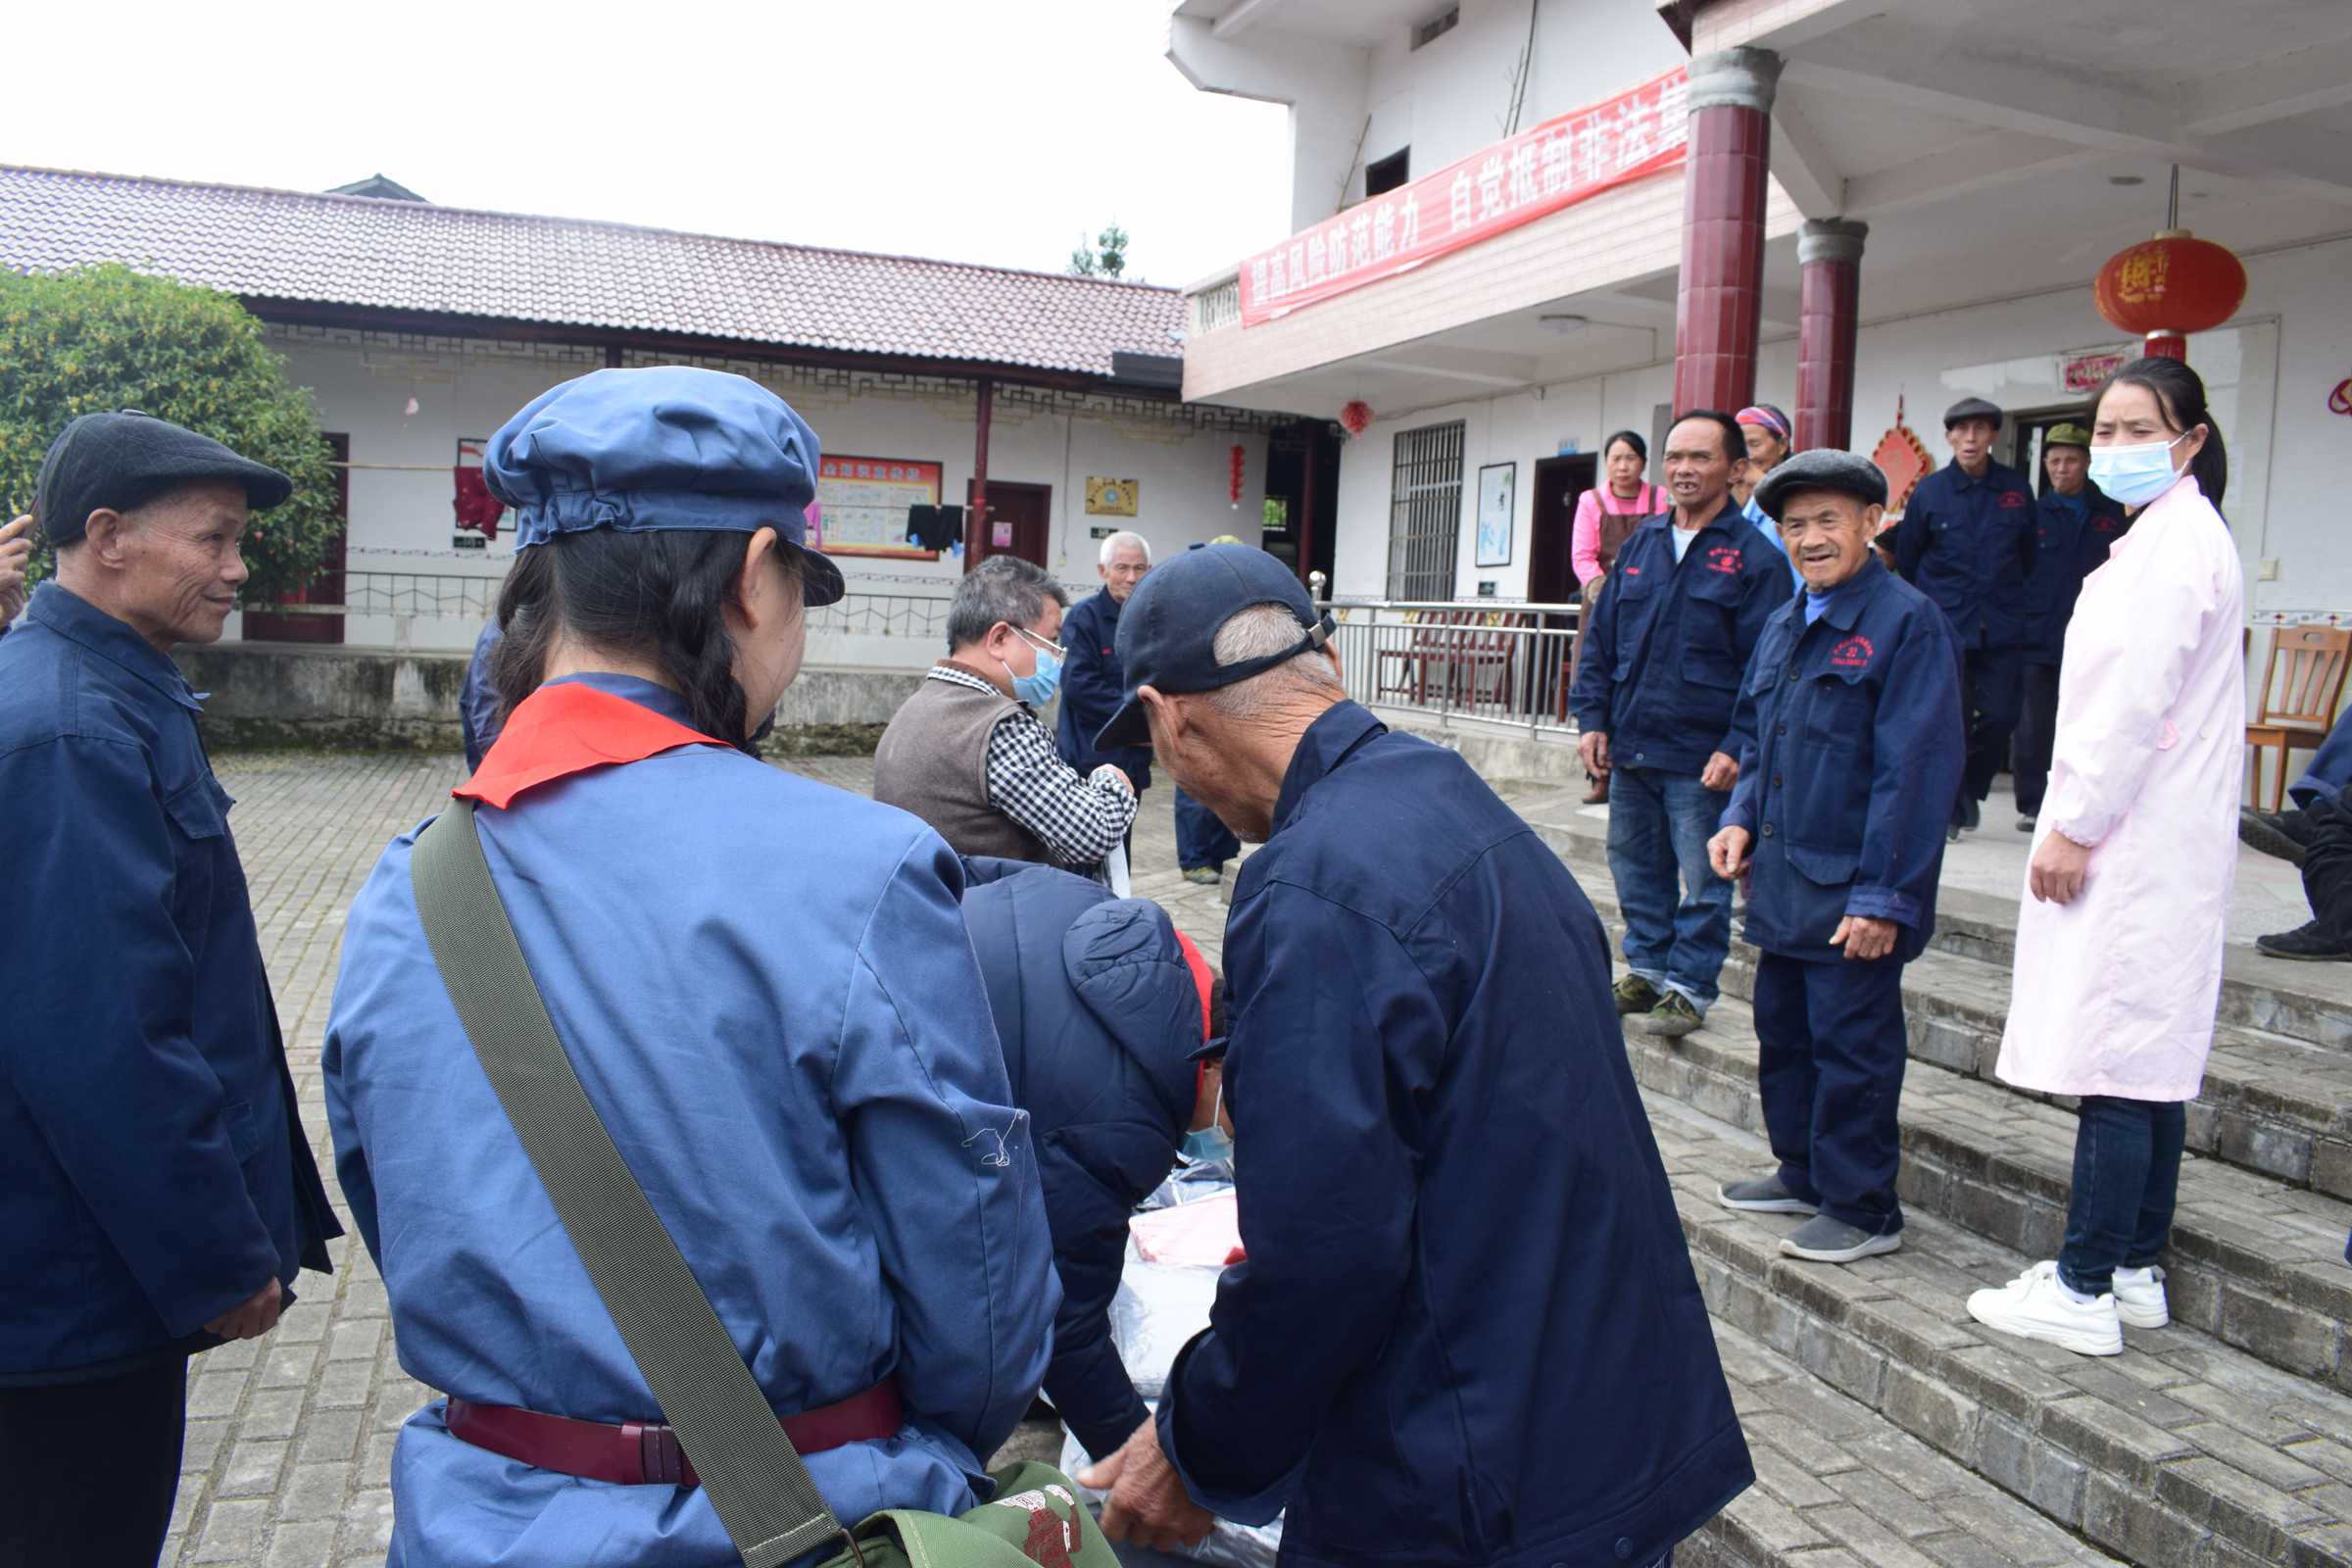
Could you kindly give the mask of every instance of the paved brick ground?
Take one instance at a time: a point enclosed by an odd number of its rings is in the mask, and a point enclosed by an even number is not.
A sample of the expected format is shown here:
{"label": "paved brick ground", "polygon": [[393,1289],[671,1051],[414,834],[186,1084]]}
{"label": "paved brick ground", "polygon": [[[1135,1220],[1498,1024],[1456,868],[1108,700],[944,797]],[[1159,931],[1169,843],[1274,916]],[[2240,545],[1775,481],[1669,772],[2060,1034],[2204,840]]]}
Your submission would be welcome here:
{"label": "paved brick ground", "polygon": [[[188,1436],[181,1490],[163,1564],[240,1564],[245,1568],[360,1568],[383,1562],[393,1514],[387,1477],[396,1430],[430,1393],[402,1372],[396,1360],[383,1285],[355,1237],[334,1244],[337,1272],[331,1280],[303,1276],[299,1300],[270,1337],[211,1351],[191,1363]],[[243,754],[219,758],[220,778],[237,802],[231,819],[247,872],[308,1131],[335,1193],[318,1060],[331,1000],[344,914],[386,841],[433,810],[465,771],[455,756]],[[1176,873],[1168,790],[1151,790],[1137,839],[1137,892],[1159,899],[1215,962],[1221,948],[1223,907],[1216,889],[1185,884]],[[863,795],[870,781],[870,761],[824,760],[794,764],[798,770]],[[1024,1444],[1057,1447],[1027,1432]]]}

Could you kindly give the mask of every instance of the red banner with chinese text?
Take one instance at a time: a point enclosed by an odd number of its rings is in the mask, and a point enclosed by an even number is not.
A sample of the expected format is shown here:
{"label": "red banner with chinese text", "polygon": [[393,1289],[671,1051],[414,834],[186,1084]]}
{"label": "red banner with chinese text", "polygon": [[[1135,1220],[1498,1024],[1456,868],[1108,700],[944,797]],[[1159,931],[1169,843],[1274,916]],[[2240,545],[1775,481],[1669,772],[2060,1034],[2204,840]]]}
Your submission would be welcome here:
{"label": "red banner with chinese text", "polygon": [[1367,283],[1400,274],[1419,265],[1622,185],[1679,166],[1687,155],[1687,69],[1678,69],[1608,100],[1556,118],[1393,191],[1367,200],[1244,263],[1240,277],[1243,324],[1256,325]]}

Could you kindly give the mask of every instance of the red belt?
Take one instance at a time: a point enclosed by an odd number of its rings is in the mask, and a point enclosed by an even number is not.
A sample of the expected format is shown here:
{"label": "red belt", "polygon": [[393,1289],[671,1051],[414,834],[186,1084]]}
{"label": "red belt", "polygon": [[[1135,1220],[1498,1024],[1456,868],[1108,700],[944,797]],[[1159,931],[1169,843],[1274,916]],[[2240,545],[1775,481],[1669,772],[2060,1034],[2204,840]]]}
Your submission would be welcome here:
{"label": "red belt", "polygon": [[[518,1408],[478,1404],[453,1396],[448,1399],[444,1421],[451,1433],[475,1446],[528,1465],[580,1478],[625,1485],[663,1484],[693,1488],[699,1481],[671,1427],[659,1423],[608,1424],[544,1414]],[[802,1455],[826,1451],[855,1442],[883,1440],[895,1436],[905,1423],[895,1376],[849,1399],[779,1419],[783,1429]]]}

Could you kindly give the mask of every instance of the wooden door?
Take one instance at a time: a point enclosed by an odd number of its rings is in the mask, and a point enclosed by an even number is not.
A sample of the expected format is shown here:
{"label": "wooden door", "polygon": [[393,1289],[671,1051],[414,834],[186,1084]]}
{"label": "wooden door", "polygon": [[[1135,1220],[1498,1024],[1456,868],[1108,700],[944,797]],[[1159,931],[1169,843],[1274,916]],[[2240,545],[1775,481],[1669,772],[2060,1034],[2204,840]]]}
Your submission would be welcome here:
{"label": "wooden door", "polygon": [[[348,472],[349,435],[329,432],[326,436],[333,461],[335,514],[337,524],[314,575],[280,601],[293,604],[342,605],[345,601],[345,571],[347,564]],[[267,611],[247,611],[241,623],[244,640],[341,645],[345,639],[346,616],[341,613],[283,613]]]}
{"label": "wooden door", "polygon": [[1052,486],[998,480],[992,477],[987,488],[988,517],[974,527],[968,509],[970,496],[967,484],[966,570],[972,569],[991,555],[1009,554],[1043,567],[1048,567]]}
{"label": "wooden door", "polygon": [[1543,460],[1536,463],[1528,598],[1538,604],[1570,604],[1578,599],[1580,588],[1572,561],[1573,521],[1578,499],[1596,482],[1597,459],[1591,454]]}

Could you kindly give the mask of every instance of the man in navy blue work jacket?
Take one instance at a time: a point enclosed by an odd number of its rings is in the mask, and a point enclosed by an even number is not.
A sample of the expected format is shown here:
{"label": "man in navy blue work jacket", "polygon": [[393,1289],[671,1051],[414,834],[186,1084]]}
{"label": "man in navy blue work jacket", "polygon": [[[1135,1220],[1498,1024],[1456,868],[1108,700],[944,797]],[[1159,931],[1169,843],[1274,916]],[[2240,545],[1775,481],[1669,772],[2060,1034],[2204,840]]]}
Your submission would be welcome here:
{"label": "man in navy blue work jacket", "polygon": [[2123,509],[2087,480],[2089,431],[2072,423],[2051,427],[2044,437],[2043,465],[2049,484],[2038,500],[2035,564],[2026,582],[2020,713],[2015,735],[2014,773],[2020,831],[2033,831],[2044,794],[2054,744],[2064,636],[2084,578],[2105,564],[2113,545],[2132,525]]}
{"label": "man in navy blue work jacket", "polygon": [[57,550],[57,580],[40,586],[0,651],[0,858],[12,883],[0,913],[10,982],[0,1051],[0,1245],[9,1282],[0,1303],[0,1551],[10,1563],[153,1564],[167,1534],[178,1478],[188,1354],[274,1327],[299,1267],[328,1268],[325,1240],[339,1234],[300,1122],[240,863],[194,717],[200,704],[167,652],[174,643],[216,641],[246,574],[238,550],[249,513],[286,499],[288,478],[189,430],[137,414],[98,414],[74,420],[51,447],[38,479],[34,514]]}
{"label": "man in navy blue work jacket", "polygon": [[1144,583],[1123,615],[1119,646],[1134,691],[1104,740],[1152,739],[1159,764],[1259,851],[1243,862],[1224,946],[1233,1021],[1226,1065],[1246,1261],[1224,1272],[1208,1327],[1176,1357],[1154,1419],[1083,1480],[1111,1486],[1103,1525],[1115,1537],[1160,1546],[1200,1538],[1213,1513],[1261,1524],[1286,1506],[1282,1561],[1318,1568],[1545,1568],[1552,1563],[1654,1565],[1753,1479],[1669,1192],[1609,1001],[1607,950],[1597,916],[1562,864],[1458,756],[1386,727],[1345,696],[1329,631],[1295,575],[1264,552],[1230,545],[1176,556]]}
{"label": "man in navy blue work jacket", "polygon": [[1043,1392],[1090,1454],[1107,1458],[1147,1420],[1148,1411],[1110,1338],[1109,1310],[1123,1272],[1131,1213],[1168,1175],[1189,1131],[1209,1129],[1217,1115],[1218,1067],[1195,1059],[1210,1036],[1215,985],[1206,964],[1160,908],[1147,900],[1115,898],[1098,883],[1057,869],[1005,859],[967,858],[963,912],[1004,1055],[1013,1103],[1028,1114],[1061,1294]]}
{"label": "man in navy blue work jacket", "polygon": [[1674,510],[1643,523],[1619,551],[1607,592],[1599,596],[1573,691],[1586,771],[1611,780],[1608,858],[1626,926],[1623,949],[1630,972],[1613,993],[1620,1014],[1641,1014],[1648,1032],[1672,1036],[1697,1029],[1718,994],[1717,980],[1730,949],[1731,889],[1709,871],[1706,849],[1739,772],[1731,731],[1740,677],[1769,615],[1792,595],[1788,562],[1729,499],[1733,466],[1746,452],[1739,424],[1721,412],[1699,411],[1681,416],[1670,430],[1663,462]]}
{"label": "man in navy blue work jacket", "polygon": [[1964,774],[1951,808],[1947,835],[1954,841],[1981,820],[1981,806],[2006,760],[2021,702],[2023,646],[2027,637],[2026,587],[2036,562],[2037,513],[2028,479],[1989,457],[2004,416],[1997,406],[1971,396],[1947,409],[1944,427],[1954,455],[1950,464],[1920,481],[1896,532],[1897,568],[1902,577],[1938,605],[1950,620],[1964,662],[1963,711],[1969,728]]}
{"label": "man in navy blue work jacket", "polygon": [[1137,533],[1120,531],[1102,542],[1098,571],[1104,586],[1067,611],[1059,637],[1065,652],[1055,744],[1060,756],[1082,776],[1091,776],[1097,767],[1108,762],[1126,774],[1139,798],[1151,783],[1149,745],[1101,748],[1096,737],[1123,701],[1126,688],[1115,640],[1122,608],[1152,566],[1149,544]]}
{"label": "man in navy blue work jacket", "polygon": [[1875,464],[1843,452],[1816,450],[1791,459],[1757,488],[1805,578],[1805,592],[1773,614],[1744,682],[1741,776],[1709,853],[1720,877],[1750,876],[1747,938],[1762,950],[1753,994],[1762,1106],[1778,1170],[1720,1190],[1720,1201],[1736,1209],[1812,1216],[1780,1246],[1786,1255],[1839,1264],[1900,1247],[1897,1107],[1907,1054],[1900,973],[1930,938],[1950,796],[1962,765],[1958,662],[1944,615],[1877,561],[1870,542],[1884,514],[1887,485]]}

